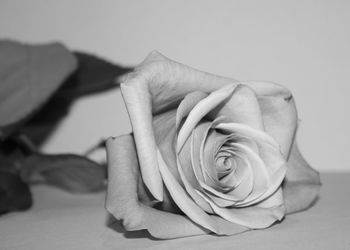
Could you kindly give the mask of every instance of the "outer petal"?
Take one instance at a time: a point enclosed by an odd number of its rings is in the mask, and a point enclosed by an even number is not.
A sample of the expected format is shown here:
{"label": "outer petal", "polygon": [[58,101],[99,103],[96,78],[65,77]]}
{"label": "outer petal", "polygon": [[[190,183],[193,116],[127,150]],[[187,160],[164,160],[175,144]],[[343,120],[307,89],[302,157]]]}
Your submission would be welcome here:
{"label": "outer petal", "polygon": [[288,162],[288,168],[286,176],[283,187],[283,193],[285,201],[286,212],[290,213],[297,212],[309,208],[317,198],[321,184],[319,173],[313,169],[311,167],[305,160],[299,151],[299,150],[297,145],[295,141]]}
{"label": "outer petal", "polygon": [[233,84],[236,80],[217,76],[196,70],[176,62],[170,60],[157,52],[152,52],[136,69],[134,72],[129,74],[121,85],[121,89],[131,121],[137,147],[137,152],[140,162],[142,175],[146,185],[155,198],[162,201],[162,184],[159,172],[156,153],[156,146],[152,128],[152,114],[156,114],[177,106],[184,96],[191,92],[196,91],[210,92],[228,84]]}
{"label": "outer petal", "polygon": [[256,82],[251,81],[242,83],[251,87],[255,92],[258,97],[258,100],[261,108],[265,130],[269,134],[278,142],[281,147],[281,151],[285,158],[288,159],[294,138],[297,126],[297,113],[293,97],[290,91],[286,88],[278,84],[267,82]]}
{"label": "outer petal", "polygon": [[194,91],[200,91],[209,93],[226,85],[236,83],[236,80],[207,73],[195,69],[169,59],[156,51],[152,51],[147,57],[136,69],[133,73],[129,74],[125,82],[127,84],[134,84],[146,91],[151,95],[152,109],[153,113],[159,113],[177,106],[185,95]]}
{"label": "outer petal", "polygon": [[132,85],[125,85],[121,84],[121,89],[123,96],[129,115],[135,138],[138,157],[140,161],[140,165],[142,177],[147,187],[155,198],[161,201],[163,200],[163,187],[160,174],[158,168],[158,164],[155,155],[156,142],[155,141],[152,125],[152,111],[150,107],[150,98],[148,93],[143,93],[143,91]]}
{"label": "outer petal", "polygon": [[[282,187],[279,187],[272,195],[256,205],[256,206],[264,208],[269,208],[279,206],[283,206],[284,208],[285,209],[284,205],[284,201]],[[285,210],[284,211],[285,214]]]}
{"label": "outer petal", "polygon": [[181,215],[161,211],[148,206],[141,202],[139,198],[146,199],[140,196],[140,185],[138,185],[139,173],[139,168],[134,143],[131,135],[107,139],[108,173],[109,173],[108,182],[108,186],[106,202],[106,209],[116,218],[122,220],[125,228],[131,231],[136,230],[147,229],[154,237],[161,238],[175,238],[209,233],[209,231],[197,225],[186,217]]}
{"label": "outer petal", "polygon": [[176,134],[175,122],[176,116],[176,110],[171,110],[153,117],[153,130],[157,147],[160,151],[169,169],[174,176],[178,181],[181,181],[177,168],[177,157],[175,152]]}

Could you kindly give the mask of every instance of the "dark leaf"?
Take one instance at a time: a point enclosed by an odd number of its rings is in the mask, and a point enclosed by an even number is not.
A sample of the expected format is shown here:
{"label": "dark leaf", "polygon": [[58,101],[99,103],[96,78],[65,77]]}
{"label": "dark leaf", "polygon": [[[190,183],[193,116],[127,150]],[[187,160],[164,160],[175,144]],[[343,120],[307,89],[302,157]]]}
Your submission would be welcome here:
{"label": "dark leaf", "polygon": [[29,183],[41,182],[56,186],[74,193],[80,193],[96,191],[103,189],[105,185],[106,173],[106,167],[100,165],[93,161],[81,156],[71,154],[49,155],[36,154],[30,156],[23,162],[23,166],[21,170],[21,175],[24,180]]}
{"label": "dark leaf", "polygon": [[87,150],[84,155],[87,156],[88,156],[101,149],[105,150],[106,148],[106,139],[101,139],[98,143]]}
{"label": "dark leaf", "polygon": [[21,131],[27,135],[33,141],[35,145],[40,145],[55,128],[61,119],[68,114],[70,106],[72,102],[83,95],[95,93],[108,90],[117,87],[116,80],[117,79],[132,69],[130,68],[125,68],[92,55],[87,54],[80,52],[76,52],[75,55],[78,61],[78,66],[76,71],[70,76],[49,101],[32,119],[21,128]]}
{"label": "dark leaf", "polygon": [[59,124],[59,121],[68,114],[70,106],[72,102],[71,101],[53,96],[40,110],[40,111],[35,114],[28,122],[21,127],[21,132],[27,135],[31,140],[34,144],[38,146],[42,144],[45,140]]}
{"label": "dark leaf", "polygon": [[132,68],[128,68],[117,65],[100,58],[96,56],[85,53],[79,52],[74,53],[78,60],[78,68],[75,73],[70,77],[60,89],[57,93],[57,96],[63,97],[67,99],[71,99],[76,98],[83,95],[104,91],[119,86],[116,82],[118,78],[132,70]]}
{"label": "dark leaf", "polygon": [[39,109],[61,85],[68,76],[75,70],[77,63],[75,57],[63,45],[56,43],[33,46],[11,41],[0,41],[0,139],[3,139],[17,129],[17,125],[35,111]]}
{"label": "dark leaf", "polygon": [[29,139],[22,134],[13,134],[4,140],[0,142],[0,170],[10,172],[14,174],[18,174],[22,164],[23,159],[34,152],[36,152],[36,148],[32,144]]}
{"label": "dark leaf", "polygon": [[30,191],[28,185],[22,181],[19,175],[3,171],[4,170],[0,169],[0,214],[13,211],[17,211],[26,210],[30,208],[32,204],[32,199]]}

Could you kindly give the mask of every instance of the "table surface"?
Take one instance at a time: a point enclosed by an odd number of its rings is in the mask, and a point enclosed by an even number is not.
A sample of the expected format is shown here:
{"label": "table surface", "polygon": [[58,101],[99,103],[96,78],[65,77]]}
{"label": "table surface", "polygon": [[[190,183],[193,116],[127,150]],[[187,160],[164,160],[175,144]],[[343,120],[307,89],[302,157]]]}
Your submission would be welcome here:
{"label": "table surface", "polygon": [[268,229],[251,231],[237,235],[220,237],[211,235],[207,235],[170,240],[152,240],[145,231],[126,233],[122,228],[120,223],[107,214],[104,208],[104,202],[105,196],[104,192],[85,195],[73,195],[52,187],[44,186],[33,186],[34,206],[29,211],[9,214],[0,217],[0,250],[15,249],[35,250],[46,249],[68,249],[97,249],[101,250],[108,249],[228,249],[318,249],[350,249],[350,173],[324,173],[320,175],[323,183],[319,199],[312,209],[299,213],[290,215],[282,222]]}

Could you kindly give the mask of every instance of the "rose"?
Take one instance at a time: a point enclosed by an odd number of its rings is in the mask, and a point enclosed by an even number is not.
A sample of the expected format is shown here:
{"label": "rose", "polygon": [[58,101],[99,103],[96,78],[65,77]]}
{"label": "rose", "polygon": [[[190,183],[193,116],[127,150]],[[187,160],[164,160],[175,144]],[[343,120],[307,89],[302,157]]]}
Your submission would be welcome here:
{"label": "rose", "polygon": [[108,184],[106,209],[118,219],[123,220],[124,227],[128,230],[146,229],[154,236],[160,238],[172,238],[207,233],[229,235],[252,229],[265,228],[280,220],[287,214],[308,208],[317,196],[320,182],[318,173],[307,164],[299,152],[295,142],[297,115],[293,97],[287,89],[279,85],[265,82],[240,82],[202,72],[173,61],[156,52],[152,52],[134,71],[127,76],[121,88],[133,129],[133,134],[112,138],[107,141],[108,168]]}

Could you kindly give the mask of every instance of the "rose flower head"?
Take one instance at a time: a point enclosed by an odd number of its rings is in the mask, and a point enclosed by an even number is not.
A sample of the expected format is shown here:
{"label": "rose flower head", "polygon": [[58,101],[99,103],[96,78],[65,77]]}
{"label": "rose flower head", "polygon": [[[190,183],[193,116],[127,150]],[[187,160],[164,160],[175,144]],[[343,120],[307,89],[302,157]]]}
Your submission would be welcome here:
{"label": "rose flower head", "polygon": [[155,238],[174,238],[209,233],[220,235],[230,235],[253,229],[266,228],[283,219],[286,214],[306,209],[311,205],[317,196],[320,184],[319,174],[309,166],[300,153],[295,141],[298,119],[294,100],[289,90],[280,85],[267,82],[239,81],[202,72],[171,60],[157,52],[152,52],[134,71],[126,76],[121,85],[121,90],[131,122],[133,134],[108,139],[107,144],[108,166],[108,184],[106,208],[116,218],[121,220],[126,230],[134,230],[147,229]]}

